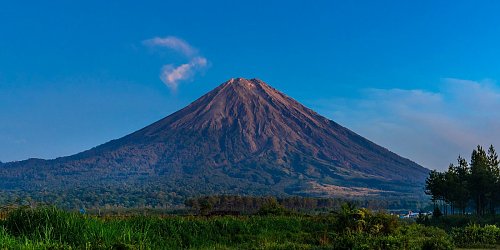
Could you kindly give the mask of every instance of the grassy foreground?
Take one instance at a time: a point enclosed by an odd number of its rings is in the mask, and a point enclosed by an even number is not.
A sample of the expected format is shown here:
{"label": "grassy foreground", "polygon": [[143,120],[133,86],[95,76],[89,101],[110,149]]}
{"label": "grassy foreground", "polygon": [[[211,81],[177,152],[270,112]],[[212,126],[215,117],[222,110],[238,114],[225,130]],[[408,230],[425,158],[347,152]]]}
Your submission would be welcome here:
{"label": "grassy foreground", "polygon": [[218,216],[214,217],[192,216],[171,216],[167,217],[139,216],[123,218],[119,217],[101,218],[62,211],[51,207],[33,209],[23,208],[12,211],[0,223],[0,249],[453,249],[452,239],[442,229],[415,224],[403,223],[392,216],[385,214],[375,214],[363,209],[344,209],[336,213],[312,216],[293,214],[285,214],[274,211],[251,216]]}

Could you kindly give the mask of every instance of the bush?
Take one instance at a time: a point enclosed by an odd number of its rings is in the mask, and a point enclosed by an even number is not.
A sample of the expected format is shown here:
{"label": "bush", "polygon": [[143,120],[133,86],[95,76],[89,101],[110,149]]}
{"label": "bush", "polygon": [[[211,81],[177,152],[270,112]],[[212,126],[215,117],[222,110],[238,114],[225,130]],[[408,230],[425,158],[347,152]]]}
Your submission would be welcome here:
{"label": "bush", "polygon": [[472,224],[462,228],[453,228],[451,234],[455,243],[460,247],[493,247],[497,244],[500,244],[500,228],[494,225],[487,225],[483,227],[476,224]]}
{"label": "bush", "polygon": [[403,236],[401,240],[406,242],[405,249],[454,249],[454,245],[451,237],[442,229],[434,227],[429,226],[425,226],[418,224],[412,224],[404,226],[398,228],[395,234]]}
{"label": "bush", "polygon": [[257,214],[260,215],[289,215],[292,213],[282,205],[278,203],[279,202],[275,199],[272,199],[265,203],[264,203],[258,211]]}
{"label": "bush", "polygon": [[366,231],[372,234],[379,235],[387,235],[391,234],[396,231],[396,229],[400,227],[400,223],[399,219],[395,216],[385,213],[377,213],[373,215],[369,214],[365,220],[367,222],[366,227]]}

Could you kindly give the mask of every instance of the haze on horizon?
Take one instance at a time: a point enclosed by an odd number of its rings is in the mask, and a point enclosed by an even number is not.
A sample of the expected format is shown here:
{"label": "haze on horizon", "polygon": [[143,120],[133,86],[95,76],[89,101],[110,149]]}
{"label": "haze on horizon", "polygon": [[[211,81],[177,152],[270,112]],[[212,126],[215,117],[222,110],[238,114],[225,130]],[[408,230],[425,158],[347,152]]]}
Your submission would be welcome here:
{"label": "haze on horizon", "polygon": [[221,1],[217,4],[198,1],[164,1],[105,3],[98,1],[73,2],[53,1],[49,3],[4,3],[0,9],[0,103],[0,162],[31,158],[53,158],[76,153],[128,134],[176,111],[231,77],[259,78],[312,109],[394,152],[432,169],[444,169],[460,154],[468,158],[471,150],[478,145],[500,144],[500,73],[497,60],[500,56],[500,3],[494,1],[442,3],[427,1],[408,3],[397,1],[374,2],[306,1],[254,1],[243,3]]}

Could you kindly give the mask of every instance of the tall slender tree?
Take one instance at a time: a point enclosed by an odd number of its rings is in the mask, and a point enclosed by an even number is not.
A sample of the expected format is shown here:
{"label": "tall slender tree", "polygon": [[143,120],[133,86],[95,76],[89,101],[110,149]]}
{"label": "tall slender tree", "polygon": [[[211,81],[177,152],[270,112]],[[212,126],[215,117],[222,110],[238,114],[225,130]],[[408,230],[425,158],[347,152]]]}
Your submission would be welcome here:
{"label": "tall slender tree", "polygon": [[433,170],[429,173],[429,177],[426,179],[425,192],[426,194],[431,195],[431,199],[433,202],[435,207],[439,205],[439,202],[443,203],[444,201],[445,178],[445,177],[444,173],[439,172],[435,170]]}
{"label": "tall slender tree", "polygon": [[482,215],[485,213],[486,205],[492,194],[492,183],[494,183],[494,177],[491,175],[488,158],[485,151],[481,146],[477,146],[477,149],[473,150],[471,157],[471,161],[470,190],[475,202],[476,210],[477,215]]}
{"label": "tall slender tree", "polygon": [[468,202],[470,199],[469,183],[468,181],[470,174],[470,170],[467,161],[463,158],[460,155],[457,160],[457,165],[452,169],[455,174],[457,179],[456,186],[454,190],[454,196],[457,208],[459,208],[461,213],[465,214],[466,209]]}
{"label": "tall slender tree", "polygon": [[489,205],[490,213],[494,214],[496,209],[496,208],[500,202],[500,169],[499,167],[500,163],[498,157],[498,156],[493,145],[490,145],[489,149],[488,150],[488,157],[487,155],[489,166],[489,170],[492,176],[492,181],[490,189],[492,189],[491,191],[491,195],[489,198]]}

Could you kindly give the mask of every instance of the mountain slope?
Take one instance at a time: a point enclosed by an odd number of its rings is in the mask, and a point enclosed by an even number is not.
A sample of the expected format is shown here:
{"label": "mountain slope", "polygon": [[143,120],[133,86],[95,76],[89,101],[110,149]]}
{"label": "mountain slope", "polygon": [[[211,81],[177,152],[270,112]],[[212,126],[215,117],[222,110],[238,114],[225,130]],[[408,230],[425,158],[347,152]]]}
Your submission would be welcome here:
{"label": "mountain slope", "polygon": [[351,195],[380,195],[411,194],[422,188],[428,170],[377,145],[332,121],[325,118],[259,80],[238,78],[229,80],[184,108],[151,125],[124,137],[72,156],[49,160],[34,159],[4,164],[0,169],[0,188],[37,190],[45,188],[54,189],[72,189],[118,188],[125,193],[138,188],[144,191],[144,187],[160,192],[171,192],[184,196],[219,193],[294,195],[336,196]]}

